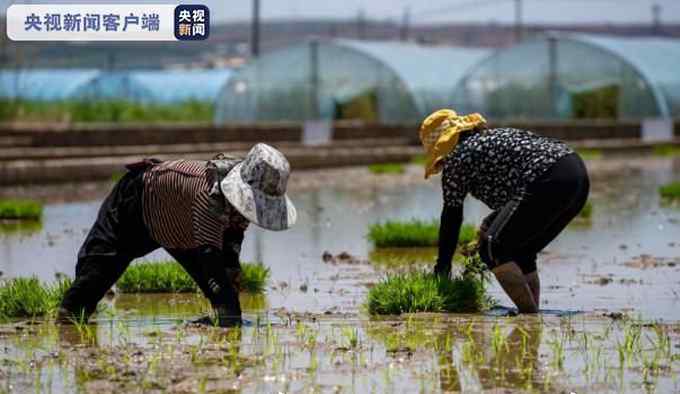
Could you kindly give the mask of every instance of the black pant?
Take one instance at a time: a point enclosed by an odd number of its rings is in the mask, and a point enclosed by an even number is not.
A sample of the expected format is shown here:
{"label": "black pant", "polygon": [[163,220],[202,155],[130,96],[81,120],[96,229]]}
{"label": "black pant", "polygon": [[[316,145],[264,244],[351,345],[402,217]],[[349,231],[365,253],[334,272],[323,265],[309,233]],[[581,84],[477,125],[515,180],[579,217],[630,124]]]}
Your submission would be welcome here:
{"label": "black pant", "polygon": [[565,227],[580,213],[588,198],[590,183],[585,165],[577,154],[570,154],[557,161],[551,168],[528,185],[524,194],[513,199],[500,209],[492,213],[484,222],[488,227],[485,238],[480,245],[480,257],[491,268],[512,261],[517,262],[525,275],[536,271],[537,254],[562,232]]}
{"label": "black pant", "polygon": [[[142,205],[144,184],[143,179],[144,169],[135,169],[124,175],[101,205],[97,218],[79,252],[74,282],[66,294],[61,307],[76,317],[87,317],[94,312],[98,303],[124,272],[133,259],[146,255],[161,246],[151,238],[143,219]],[[240,269],[237,259],[226,259],[220,251],[211,247],[188,250],[167,250],[184,268],[215,307],[219,306],[219,310],[225,319],[237,316],[240,320],[241,311],[234,279]]]}

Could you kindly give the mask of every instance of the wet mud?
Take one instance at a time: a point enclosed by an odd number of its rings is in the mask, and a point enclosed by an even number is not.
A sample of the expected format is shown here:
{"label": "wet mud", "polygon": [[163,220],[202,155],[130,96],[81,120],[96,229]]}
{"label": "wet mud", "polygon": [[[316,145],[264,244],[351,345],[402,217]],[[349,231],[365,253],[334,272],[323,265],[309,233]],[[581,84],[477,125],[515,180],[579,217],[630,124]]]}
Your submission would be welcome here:
{"label": "wet mud", "polygon": [[[387,273],[429,268],[436,258],[436,249],[373,250],[365,236],[369,224],[390,219],[436,219],[442,206],[439,179],[423,182],[420,166],[407,166],[404,174],[372,175],[365,167],[294,173],[291,195],[299,210],[299,226],[285,233],[269,233],[252,228],[247,231],[242,260],[265,262],[273,274],[263,297],[241,296],[247,325],[236,330],[189,326],[187,322],[208,312],[209,306],[201,295],[116,295],[103,301],[93,325],[59,327],[49,322],[12,321],[0,326],[0,392],[306,392],[477,392],[481,391],[560,392],[679,392],[680,357],[680,209],[661,203],[657,186],[679,179],[680,165],[676,158],[634,158],[588,160],[592,183],[592,218],[572,225],[539,256],[544,314],[536,316],[512,316],[508,312],[473,315],[424,314],[375,318],[365,312],[366,291]],[[32,191],[48,202],[39,228],[0,230],[0,278],[35,275],[49,281],[58,273],[73,274],[76,253],[111,183],[82,187],[68,186],[59,192],[45,187]],[[471,199],[465,209],[466,222],[478,224],[489,210]],[[494,282],[489,290],[503,307],[511,304]],[[158,261],[169,257],[159,250],[147,258]]]}

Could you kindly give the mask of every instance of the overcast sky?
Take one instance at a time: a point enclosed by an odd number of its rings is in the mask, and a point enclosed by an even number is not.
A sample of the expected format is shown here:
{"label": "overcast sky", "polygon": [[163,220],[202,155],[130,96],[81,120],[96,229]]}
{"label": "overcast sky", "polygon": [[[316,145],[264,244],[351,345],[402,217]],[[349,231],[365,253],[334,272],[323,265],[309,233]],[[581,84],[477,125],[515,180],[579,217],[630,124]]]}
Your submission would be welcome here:
{"label": "overcast sky", "polygon": [[[400,20],[404,9],[410,6],[413,23],[460,22],[512,22],[514,17],[514,0],[330,0],[261,0],[262,17],[266,22],[266,18],[355,18],[362,9],[367,18],[381,20]],[[631,22],[652,23],[652,5],[657,4],[662,7],[661,20],[667,22],[680,23],[680,0],[523,0],[524,20],[528,23],[587,23],[594,22],[627,23]],[[221,21],[248,20],[251,13],[251,0],[189,0],[182,3],[205,4],[211,8],[213,17]],[[15,1],[7,0],[0,0],[3,10],[11,3],[118,3],[115,1],[71,0]],[[133,1],[124,3],[154,2],[161,3],[173,3],[168,1]]]}

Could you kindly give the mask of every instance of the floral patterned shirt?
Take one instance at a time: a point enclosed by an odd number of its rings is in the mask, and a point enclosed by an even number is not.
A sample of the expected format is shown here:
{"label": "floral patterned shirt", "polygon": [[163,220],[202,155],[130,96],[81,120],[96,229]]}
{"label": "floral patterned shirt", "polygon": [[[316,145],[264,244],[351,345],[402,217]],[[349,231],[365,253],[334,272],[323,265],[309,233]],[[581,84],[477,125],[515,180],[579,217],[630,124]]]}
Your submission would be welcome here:
{"label": "floral patterned shirt", "polygon": [[528,131],[509,128],[495,128],[464,134],[456,147],[445,159],[443,169],[442,184],[444,204],[449,207],[461,207],[466,196],[469,193],[493,209],[499,209],[517,195],[521,194],[526,186],[546,171],[561,158],[573,152],[567,145],[560,141],[537,135]]}

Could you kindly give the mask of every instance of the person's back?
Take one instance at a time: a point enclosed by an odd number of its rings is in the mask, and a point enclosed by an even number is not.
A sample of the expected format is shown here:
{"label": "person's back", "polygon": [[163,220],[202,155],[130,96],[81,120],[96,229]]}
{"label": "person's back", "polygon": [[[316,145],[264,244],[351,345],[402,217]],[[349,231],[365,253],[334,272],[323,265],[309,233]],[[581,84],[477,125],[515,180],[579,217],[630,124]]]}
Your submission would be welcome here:
{"label": "person's back", "polygon": [[512,197],[522,193],[525,187],[561,158],[573,152],[570,148],[560,141],[537,135],[528,131],[509,128],[495,128],[463,133],[455,149],[445,157],[442,182],[444,191],[444,200],[451,205],[461,205],[468,192],[493,209],[498,209],[509,201]]}
{"label": "person's back", "polygon": [[208,180],[207,161],[191,160],[175,160],[157,164],[144,173],[144,194],[143,205],[144,221],[153,239],[166,249],[190,249],[202,246],[212,246],[221,250],[225,241],[223,233],[228,232],[232,234],[245,231],[250,223],[232,205],[223,201],[223,197],[218,193],[211,194],[212,186]]}

